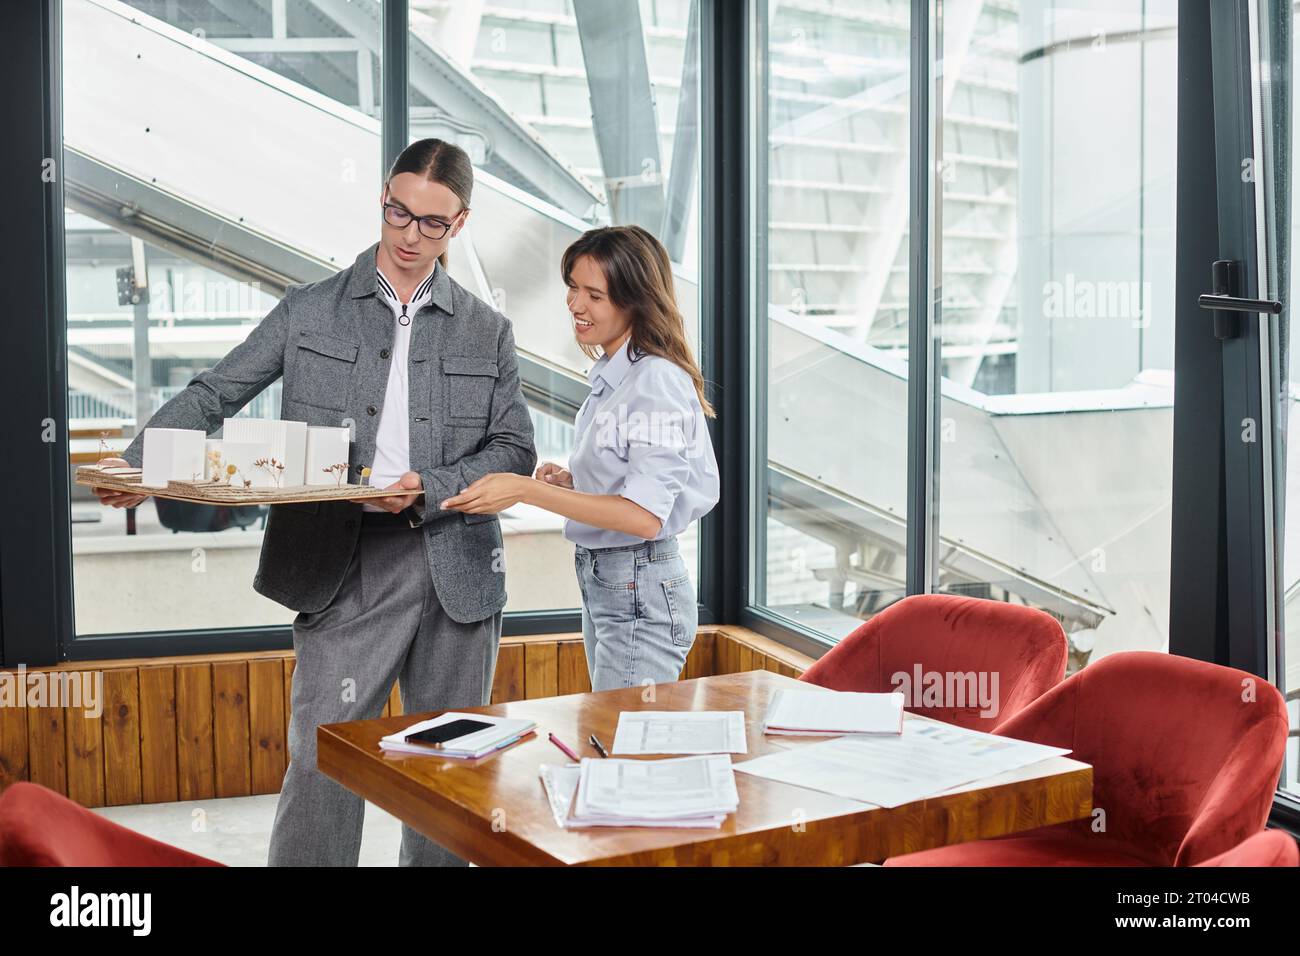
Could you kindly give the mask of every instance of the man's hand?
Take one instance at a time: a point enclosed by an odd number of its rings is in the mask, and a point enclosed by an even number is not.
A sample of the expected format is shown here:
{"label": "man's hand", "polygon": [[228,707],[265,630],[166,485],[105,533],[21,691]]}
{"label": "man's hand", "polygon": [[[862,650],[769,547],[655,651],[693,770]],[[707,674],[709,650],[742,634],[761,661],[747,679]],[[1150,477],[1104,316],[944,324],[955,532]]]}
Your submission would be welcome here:
{"label": "man's hand", "polygon": [[533,479],[512,473],[494,473],[486,475],[472,483],[461,493],[443,501],[440,506],[443,510],[453,510],[473,514],[496,514],[522,501]]}
{"label": "man's hand", "polygon": [[534,476],[536,480],[573,490],[572,474],[558,465],[550,462],[545,462],[537,468]]}
{"label": "man's hand", "polygon": [[394,491],[405,490],[409,493],[380,497],[353,499],[347,499],[358,503],[371,504],[391,513],[399,513],[417,502],[423,495],[422,481],[418,473],[409,470],[396,482],[389,486],[385,490]]}
{"label": "man's hand", "polygon": [[[92,486],[92,490],[99,499],[102,504],[116,508],[128,508],[135,507],[151,496],[119,491],[115,489]],[[127,461],[121,458],[114,457],[102,458],[96,463],[102,467],[131,467]]]}

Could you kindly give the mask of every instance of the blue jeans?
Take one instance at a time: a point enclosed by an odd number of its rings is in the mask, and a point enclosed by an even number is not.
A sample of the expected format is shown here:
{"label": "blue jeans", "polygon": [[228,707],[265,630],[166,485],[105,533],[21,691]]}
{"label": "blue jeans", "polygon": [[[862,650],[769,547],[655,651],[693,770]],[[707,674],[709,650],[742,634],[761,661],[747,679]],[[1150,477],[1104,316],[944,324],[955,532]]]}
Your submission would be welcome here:
{"label": "blue jeans", "polygon": [[696,597],[674,536],[662,540],[612,548],[589,549],[576,546],[575,565],[583,602],[582,621],[586,655],[593,691],[676,681],[696,636],[698,613]]}

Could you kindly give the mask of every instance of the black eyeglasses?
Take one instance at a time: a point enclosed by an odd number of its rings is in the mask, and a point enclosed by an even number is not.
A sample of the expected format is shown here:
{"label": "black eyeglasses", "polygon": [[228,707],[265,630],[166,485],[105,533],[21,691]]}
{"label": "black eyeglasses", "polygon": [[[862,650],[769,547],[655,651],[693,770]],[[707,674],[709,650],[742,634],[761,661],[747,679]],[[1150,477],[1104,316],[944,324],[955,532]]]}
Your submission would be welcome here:
{"label": "black eyeglasses", "polygon": [[409,225],[412,219],[416,219],[418,232],[425,237],[435,241],[443,238],[453,226],[456,218],[460,216],[465,210],[460,213],[449,222],[432,217],[414,217],[410,211],[396,204],[386,202],[382,204],[384,219],[390,225],[403,229]]}

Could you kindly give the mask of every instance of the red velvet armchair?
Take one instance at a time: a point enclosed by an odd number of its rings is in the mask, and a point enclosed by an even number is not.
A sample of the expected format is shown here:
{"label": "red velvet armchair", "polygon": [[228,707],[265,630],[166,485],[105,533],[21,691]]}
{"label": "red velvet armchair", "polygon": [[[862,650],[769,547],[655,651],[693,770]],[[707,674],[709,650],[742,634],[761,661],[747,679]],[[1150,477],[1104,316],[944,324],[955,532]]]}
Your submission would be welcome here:
{"label": "red velvet armchair", "polygon": [[[906,710],[967,728],[990,732],[1063,679],[1068,645],[1060,623],[1043,611],[1009,603],[942,594],[908,596],[869,619],[805,671],[800,680],[841,691],[882,692],[903,689]],[[924,676],[972,674],[991,692],[995,675],[997,693],[985,696],[996,701],[996,711],[980,706],[968,691],[958,696],[942,695],[935,707],[924,697]],[[899,674],[907,675],[907,681],[894,681]]]}
{"label": "red velvet armchair", "polygon": [[156,867],[197,866],[218,866],[222,864],[161,842],[121,826],[44,787],[28,782],[13,783],[0,796],[0,866]]}
{"label": "red velvet armchair", "polygon": [[1069,678],[999,727],[998,734],[1072,749],[1072,756],[1094,766],[1094,817],[1014,835],[908,854],[885,861],[887,866],[985,866],[1106,865],[1191,866],[1225,853],[1264,829],[1283,760],[1288,724],[1283,696],[1270,683],[1243,671],[1164,653],[1126,652],[1104,657]]}

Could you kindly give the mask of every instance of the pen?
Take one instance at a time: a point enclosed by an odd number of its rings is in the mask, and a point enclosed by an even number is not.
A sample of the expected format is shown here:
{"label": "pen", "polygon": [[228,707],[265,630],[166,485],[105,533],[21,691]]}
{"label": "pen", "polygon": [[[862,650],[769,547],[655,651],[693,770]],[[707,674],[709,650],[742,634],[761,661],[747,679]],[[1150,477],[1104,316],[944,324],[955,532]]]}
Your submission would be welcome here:
{"label": "pen", "polygon": [[602,758],[607,758],[609,755],[605,748],[593,732],[589,738],[590,743],[595,748]]}
{"label": "pen", "polygon": [[571,759],[576,762],[580,762],[580,757],[561,741],[552,733],[548,733],[548,738],[555,746],[563,752]]}

